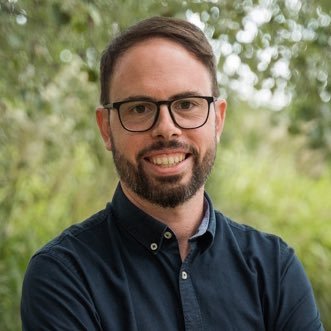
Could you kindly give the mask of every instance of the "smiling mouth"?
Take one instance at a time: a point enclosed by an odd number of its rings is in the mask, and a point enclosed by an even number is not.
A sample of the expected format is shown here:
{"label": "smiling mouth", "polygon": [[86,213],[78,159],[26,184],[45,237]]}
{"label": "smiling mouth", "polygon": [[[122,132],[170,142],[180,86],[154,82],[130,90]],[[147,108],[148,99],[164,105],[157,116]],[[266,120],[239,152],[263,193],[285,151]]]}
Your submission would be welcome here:
{"label": "smiling mouth", "polygon": [[177,165],[186,159],[187,155],[183,153],[177,153],[173,154],[163,154],[154,156],[147,158],[148,161],[153,164],[162,167],[172,167]]}

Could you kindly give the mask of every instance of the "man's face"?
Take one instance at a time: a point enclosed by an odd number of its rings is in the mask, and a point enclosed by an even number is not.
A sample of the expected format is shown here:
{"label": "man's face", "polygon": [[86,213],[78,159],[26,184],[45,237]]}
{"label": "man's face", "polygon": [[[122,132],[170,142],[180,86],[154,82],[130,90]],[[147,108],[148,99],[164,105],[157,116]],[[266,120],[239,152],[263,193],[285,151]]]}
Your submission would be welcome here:
{"label": "man's face", "polygon": [[[216,145],[223,127],[226,104],[223,100],[211,104],[208,120],[204,126],[196,129],[182,129],[175,125],[166,106],[162,104],[158,120],[154,127],[146,132],[128,132],[121,126],[117,111],[111,111],[109,127],[107,123],[105,112],[97,114],[98,123],[104,140],[108,149],[112,151],[114,160],[123,188],[139,198],[164,207],[176,207],[192,197],[197,191],[202,190],[205,182],[213,166],[216,150]],[[139,43],[132,47],[121,56],[116,65],[110,84],[110,99],[114,102],[125,100],[129,98],[148,98],[156,101],[172,99],[178,95],[187,94],[198,96],[211,96],[212,87],[210,75],[206,67],[184,48],[178,44],[163,38],[152,38]]]}

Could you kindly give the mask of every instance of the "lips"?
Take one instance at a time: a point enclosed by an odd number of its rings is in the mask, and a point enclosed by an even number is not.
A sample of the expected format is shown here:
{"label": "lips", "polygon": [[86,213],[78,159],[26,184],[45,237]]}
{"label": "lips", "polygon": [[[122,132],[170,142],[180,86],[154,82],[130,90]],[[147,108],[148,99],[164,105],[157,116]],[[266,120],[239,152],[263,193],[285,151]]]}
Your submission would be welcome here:
{"label": "lips", "polygon": [[153,156],[149,158],[148,157],[148,161],[155,165],[157,165],[163,167],[169,167],[174,166],[182,162],[185,158],[185,154],[183,153],[174,153],[172,154],[162,154]]}
{"label": "lips", "polygon": [[164,174],[168,175],[171,173],[177,173],[178,171],[182,171],[190,164],[185,161],[192,156],[195,152],[192,147],[185,143],[174,140],[167,142],[160,140],[143,149],[139,152],[137,156],[137,160],[144,160],[147,167],[149,163],[149,171],[153,172],[154,171],[158,174]]}

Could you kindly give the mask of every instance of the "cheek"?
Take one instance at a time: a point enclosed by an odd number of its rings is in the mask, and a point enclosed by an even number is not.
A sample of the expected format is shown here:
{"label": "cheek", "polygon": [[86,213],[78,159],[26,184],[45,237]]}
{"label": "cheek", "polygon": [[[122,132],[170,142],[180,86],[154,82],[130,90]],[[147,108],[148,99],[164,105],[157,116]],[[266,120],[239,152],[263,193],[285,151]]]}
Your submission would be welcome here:
{"label": "cheek", "polygon": [[123,134],[118,134],[113,137],[113,145],[117,152],[124,156],[126,159],[132,163],[136,163],[136,157],[139,152],[144,146],[140,140],[136,137],[132,136],[128,131],[128,134],[124,132]]}
{"label": "cheek", "polygon": [[216,136],[216,132],[215,125],[214,123],[210,123],[208,122],[196,132],[196,137],[194,140],[196,143],[201,152],[204,152],[212,147],[213,148],[216,142],[217,137]]}

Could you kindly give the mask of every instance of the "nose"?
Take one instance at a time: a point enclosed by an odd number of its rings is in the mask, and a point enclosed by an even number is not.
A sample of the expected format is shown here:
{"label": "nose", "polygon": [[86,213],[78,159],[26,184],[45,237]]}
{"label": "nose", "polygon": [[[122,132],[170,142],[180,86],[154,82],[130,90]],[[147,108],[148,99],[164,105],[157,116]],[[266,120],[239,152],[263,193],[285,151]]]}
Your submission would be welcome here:
{"label": "nose", "polygon": [[152,136],[156,138],[156,137],[165,139],[169,139],[181,135],[182,131],[174,122],[170,114],[170,112],[167,105],[164,104],[160,106],[160,109],[159,116],[157,120],[157,121],[152,129]]}

